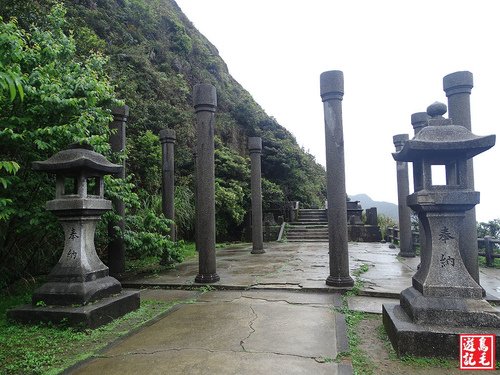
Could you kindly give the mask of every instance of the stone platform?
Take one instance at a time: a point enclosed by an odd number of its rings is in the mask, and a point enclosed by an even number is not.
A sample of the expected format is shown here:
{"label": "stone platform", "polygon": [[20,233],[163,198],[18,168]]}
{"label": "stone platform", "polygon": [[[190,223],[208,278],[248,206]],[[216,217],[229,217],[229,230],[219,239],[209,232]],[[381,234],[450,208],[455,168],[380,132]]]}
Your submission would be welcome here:
{"label": "stone platform", "polygon": [[459,334],[495,334],[497,338],[496,341],[496,360],[500,361],[500,328],[488,328],[473,326],[453,327],[441,325],[419,324],[415,324],[404,311],[399,304],[383,304],[383,322],[385,328],[398,356],[411,355],[431,357],[448,357],[454,359],[459,357]]}
{"label": "stone platform", "polygon": [[[338,353],[347,350],[346,328],[342,315],[334,310],[341,304],[341,297],[334,288],[326,286],[325,281],[328,275],[328,243],[265,243],[266,254],[250,254],[252,244],[241,244],[217,251],[217,271],[221,278],[219,282],[206,286],[193,282],[198,270],[197,259],[190,260],[171,270],[159,274],[121,280],[123,285],[136,288],[145,287],[141,292],[141,300],[156,299],[167,301],[174,299],[186,301],[152,324],[135,334],[118,341],[95,357],[67,371],[72,374],[93,374],[97,372],[109,374],[165,373],[172,374],[200,373],[249,375],[260,374],[352,374],[351,363],[333,362]],[[350,309],[382,314],[382,304],[398,304],[400,292],[411,285],[411,279],[419,262],[418,258],[409,259],[397,257],[398,249],[390,249],[386,243],[349,243],[351,271],[366,264],[368,270],[359,277],[365,282],[359,295],[346,298]],[[491,302],[499,301],[500,296],[500,269],[481,269],[481,279]]]}
{"label": "stone platform", "polygon": [[77,307],[48,305],[50,306],[34,306],[30,304],[20,306],[13,309],[9,310],[7,314],[9,318],[22,323],[45,322],[50,322],[54,324],[62,324],[75,327],[83,327],[93,329],[108,323],[115,319],[139,308],[140,304],[140,295],[139,291],[129,290],[123,290],[120,294],[102,299],[93,303]]}

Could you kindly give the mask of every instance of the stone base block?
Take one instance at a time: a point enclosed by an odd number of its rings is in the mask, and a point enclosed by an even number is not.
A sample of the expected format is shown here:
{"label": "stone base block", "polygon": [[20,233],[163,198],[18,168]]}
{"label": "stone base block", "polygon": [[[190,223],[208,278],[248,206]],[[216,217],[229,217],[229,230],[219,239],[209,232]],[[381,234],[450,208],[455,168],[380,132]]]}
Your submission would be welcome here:
{"label": "stone base block", "polygon": [[109,296],[115,295],[121,292],[121,285],[117,279],[107,276],[90,281],[80,282],[54,281],[50,281],[44,284],[33,293],[32,302],[35,306],[39,300],[48,305],[59,305],[63,306],[78,305],[82,305],[105,298]]}
{"label": "stone base block", "polygon": [[354,285],[354,281],[350,276],[344,277],[337,277],[330,275],[329,275],[326,280],[326,284],[329,286],[341,288],[352,288]]}
{"label": "stone base block", "polygon": [[266,253],[264,249],[252,249],[251,254],[262,254]]}
{"label": "stone base block", "polygon": [[496,328],[500,329],[500,313],[496,310],[486,301],[482,299],[462,298],[449,298],[424,296],[414,288],[411,287],[404,290],[400,296],[400,304],[404,311],[414,323],[463,327],[466,326]]}
{"label": "stone base block", "polygon": [[208,283],[212,283],[220,281],[220,276],[216,273],[212,274],[198,274],[195,278],[195,282],[197,283],[201,283],[205,284]]}
{"label": "stone base block", "polygon": [[140,292],[131,290],[123,290],[120,294],[102,299],[91,304],[76,307],[51,305],[43,306],[24,305],[10,310],[7,313],[8,318],[21,323],[29,323],[50,322],[56,324],[63,324],[75,327],[93,329],[108,323],[140,307]]}
{"label": "stone base block", "polygon": [[462,326],[464,327],[456,327],[440,325],[420,324],[415,324],[408,316],[398,304],[383,304],[383,324],[391,342],[398,356],[409,355],[431,357],[443,357],[459,359],[460,348],[459,343],[459,334],[496,334],[496,359],[500,361],[500,328],[495,328]]}
{"label": "stone base block", "polygon": [[348,240],[354,242],[379,242],[382,238],[379,226],[365,225],[348,225]]}

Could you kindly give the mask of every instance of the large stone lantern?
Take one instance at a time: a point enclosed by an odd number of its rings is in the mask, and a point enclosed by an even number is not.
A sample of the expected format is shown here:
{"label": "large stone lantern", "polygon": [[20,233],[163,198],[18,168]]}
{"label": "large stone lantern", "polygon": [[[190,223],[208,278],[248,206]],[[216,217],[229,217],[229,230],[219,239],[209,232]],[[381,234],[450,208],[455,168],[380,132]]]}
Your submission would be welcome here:
{"label": "large stone lantern", "polygon": [[[421,236],[425,241],[426,254],[422,254],[421,267],[412,278],[412,285],[400,294],[400,305],[384,304],[383,311],[384,324],[396,352],[401,355],[407,354],[433,356],[458,356],[458,333],[500,333],[500,313],[492,308],[482,297],[482,289],[471,276],[464,265],[459,249],[462,223],[466,212],[479,203],[479,193],[468,188],[467,178],[467,160],[495,145],[495,135],[476,136],[463,126],[453,125],[451,119],[445,119],[446,107],[443,103],[435,103],[426,110],[431,117],[427,125],[412,139],[406,142],[400,151],[392,155],[397,162],[413,162],[414,192],[407,197],[407,203],[419,216],[424,232]],[[433,180],[440,171],[443,175],[444,184],[438,185]]]}
{"label": "large stone lantern", "polygon": [[[92,327],[102,324],[139,307],[139,293],[132,291],[123,292],[120,282],[109,275],[109,269],[99,258],[95,250],[94,237],[96,226],[102,214],[112,208],[111,201],[104,199],[104,175],[120,173],[122,166],[110,163],[104,156],[93,151],[90,146],[72,145],[69,149],[58,152],[47,160],[34,162],[33,169],[56,174],[56,188],[55,199],[47,202],[46,208],[57,216],[64,230],[64,249],[57,264],[48,276],[48,281],[34,292],[31,305],[9,311],[12,318],[23,321],[47,320],[56,322],[64,317],[70,321]],[[87,317],[79,316],[80,309]],[[85,307],[91,303],[92,307]]]}

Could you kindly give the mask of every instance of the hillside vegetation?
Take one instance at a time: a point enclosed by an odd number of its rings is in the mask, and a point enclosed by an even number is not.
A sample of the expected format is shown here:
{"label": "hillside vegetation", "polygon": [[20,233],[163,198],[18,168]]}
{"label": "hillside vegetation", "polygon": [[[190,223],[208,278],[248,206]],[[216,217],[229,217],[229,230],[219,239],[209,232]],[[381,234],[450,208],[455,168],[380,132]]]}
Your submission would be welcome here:
{"label": "hillside vegetation", "polygon": [[[108,179],[108,196],[119,195],[126,200],[128,216],[126,234],[128,257],[171,253],[175,259],[175,247],[167,237],[168,224],[161,217],[161,176],[159,131],[166,127],[175,129],[177,134],[176,155],[176,219],[182,239],[192,239],[194,229],[194,151],[196,139],[191,93],[195,83],[211,83],[217,88],[218,106],[216,117],[216,195],[218,240],[241,239],[244,221],[250,205],[249,168],[246,146],[247,136],[261,136],[263,140],[262,170],[264,202],[299,200],[306,206],[322,205],[325,195],[324,169],[298,145],[292,134],[270,117],[230,75],[216,48],[196,30],[173,0],[68,0],[61,3],[51,0],[27,1],[21,0],[0,0],[0,12],[3,22],[0,44],[0,145],[0,255],[5,261],[0,286],[15,278],[41,272],[55,263],[62,247],[61,230],[53,216],[44,209],[45,201],[53,197],[54,179],[31,172],[31,161],[44,159],[73,142],[89,142],[99,151],[111,157],[107,143],[110,107],[125,104],[131,108],[127,129],[127,171],[130,177],[125,184]],[[112,216],[107,214],[97,236],[97,246],[101,254],[106,252],[106,220]]]}

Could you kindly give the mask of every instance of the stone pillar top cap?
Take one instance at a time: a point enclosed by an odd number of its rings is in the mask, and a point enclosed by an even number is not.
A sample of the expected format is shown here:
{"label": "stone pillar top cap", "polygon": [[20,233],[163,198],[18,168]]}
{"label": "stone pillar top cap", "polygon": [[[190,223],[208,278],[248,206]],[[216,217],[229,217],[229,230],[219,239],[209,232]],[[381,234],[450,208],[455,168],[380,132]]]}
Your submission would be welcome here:
{"label": "stone pillar top cap", "polygon": [[215,108],[217,105],[217,98],[216,89],[214,85],[208,84],[196,84],[193,89],[193,103],[195,108],[199,106],[206,106]]}
{"label": "stone pillar top cap", "polygon": [[342,99],[344,92],[344,81],[343,72],[338,70],[333,70],[324,72],[320,76],[320,93],[323,100],[324,101],[331,99]]}
{"label": "stone pillar top cap", "polygon": [[462,93],[468,93],[470,94],[473,87],[473,74],[468,71],[459,71],[446,75],[443,79],[443,89],[446,93],[447,98],[448,97],[455,94]]}
{"label": "stone pillar top cap", "polygon": [[402,146],[405,142],[409,140],[409,135],[407,134],[398,134],[393,136],[393,142],[396,147],[398,146]]}
{"label": "stone pillar top cap", "polygon": [[176,140],[176,133],[174,129],[165,128],[167,129],[162,129],[159,133],[159,137],[161,142],[163,143],[165,142],[172,141],[172,142]]}
{"label": "stone pillar top cap", "polygon": [[250,152],[260,152],[262,149],[262,138],[260,137],[248,137],[248,148]]}
{"label": "stone pillar top cap", "polygon": [[115,107],[112,109],[112,114],[115,115],[121,115],[127,117],[128,117],[129,113],[129,106],[125,105],[121,106]]}
{"label": "stone pillar top cap", "polygon": [[414,126],[419,124],[420,123],[426,123],[429,118],[429,114],[428,116],[427,112],[416,112],[411,115],[411,124]]}

